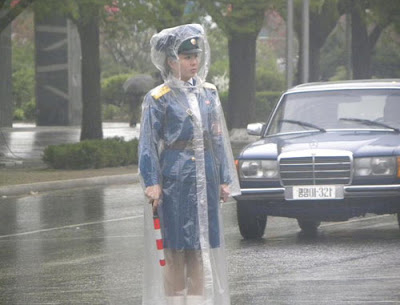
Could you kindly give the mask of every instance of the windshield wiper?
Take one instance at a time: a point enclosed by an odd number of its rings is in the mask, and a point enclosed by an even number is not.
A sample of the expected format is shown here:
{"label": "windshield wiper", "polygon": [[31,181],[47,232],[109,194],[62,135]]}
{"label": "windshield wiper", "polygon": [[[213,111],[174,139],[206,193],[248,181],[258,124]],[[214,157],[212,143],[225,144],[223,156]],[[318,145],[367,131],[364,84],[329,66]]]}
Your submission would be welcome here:
{"label": "windshield wiper", "polygon": [[399,133],[400,131],[399,129],[391,126],[384,123],[374,121],[366,119],[352,118],[339,118],[339,120],[346,121],[351,121],[360,123],[365,125],[374,126],[384,127],[385,128],[390,129],[396,132],[397,133]]}
{"label": "windshield wiper", "polygon": [[319,130],[321,132],[326,132],[326,130],[325,129],[313,124],[306,122],[296,120],[286,119],[281,119],[280,122],[295,124],[305,127],[307,127]]}

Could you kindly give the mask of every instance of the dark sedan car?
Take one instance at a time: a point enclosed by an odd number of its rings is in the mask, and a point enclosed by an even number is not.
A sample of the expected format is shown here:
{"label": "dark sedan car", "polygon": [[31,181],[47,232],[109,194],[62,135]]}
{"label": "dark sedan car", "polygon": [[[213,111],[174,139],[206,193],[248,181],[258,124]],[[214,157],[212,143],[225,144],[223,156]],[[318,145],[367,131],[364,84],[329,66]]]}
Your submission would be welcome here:
{"label": "dark sedan car", "polygon": [[258,238],[263,236],[268,215],[296,218],[302,231],[307,234],[315,233],[321,221],[342,221],[368,213],[381,214],[396,214],[400,223],[400,80],[369,80],[302,84],[289,90],[283,94],[267,123],[249,124],[247,130],[249,134],[262,136],[259,140],[245,147],[238,156],[237,163],[242,194],[236,198],[239,228],[243,238]]}

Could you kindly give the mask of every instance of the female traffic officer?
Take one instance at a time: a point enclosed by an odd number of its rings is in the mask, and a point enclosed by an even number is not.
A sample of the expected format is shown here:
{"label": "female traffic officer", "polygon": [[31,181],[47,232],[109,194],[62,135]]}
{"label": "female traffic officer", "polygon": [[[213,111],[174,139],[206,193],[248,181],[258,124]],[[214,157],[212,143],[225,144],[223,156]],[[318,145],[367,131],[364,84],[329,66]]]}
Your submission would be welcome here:
{"label": "female traffic officer", "polygon": [[[238,194],[240,190],[234,165],[229,139],[218,94],[215,86],[204,81],[208,71],[210,56],[209,47],[203,28],[197,24],[189,24],[163,30],[150,40],[152,61],[162,74],[164,83],[150,91],[145,97],[143,105],[139,146],[139,168],[145,192],[152,206],[147,205],[145,209],[145,260],[143,305],[165,304],[192,305],[230,305],[225,262],[219,200],[226,201],[230,195]],[[160,217],[166,264],[163,268],[158,263],[157,251],[151,226],[151,211],[157,212]]]}

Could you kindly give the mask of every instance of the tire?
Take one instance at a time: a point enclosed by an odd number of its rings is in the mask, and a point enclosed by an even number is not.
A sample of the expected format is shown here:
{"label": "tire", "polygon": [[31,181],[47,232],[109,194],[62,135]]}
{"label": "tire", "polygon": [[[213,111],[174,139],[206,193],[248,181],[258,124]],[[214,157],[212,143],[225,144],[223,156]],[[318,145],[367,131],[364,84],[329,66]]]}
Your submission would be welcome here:
{"label": "tire", "polygon": [[399,226],[399,230],[400,228],[400,213],[397,213],[397,218]]}
{"label": "tire", "polygon": [[320,226],[321,222],[319,221],[307,220],[301,219],[297,219],[298,224],[302,231],[305,235],[309,235],[311,236],[316,234],[319,226]]}
{"label": "tire", "polygon": [[260,215],[256,210],[254,205],[258,202],[248,201],[237,201],[237,216],[239,228],[241,234],[244,239],[259,239],[263,237],[265,231],[267,220],[267,215]]}

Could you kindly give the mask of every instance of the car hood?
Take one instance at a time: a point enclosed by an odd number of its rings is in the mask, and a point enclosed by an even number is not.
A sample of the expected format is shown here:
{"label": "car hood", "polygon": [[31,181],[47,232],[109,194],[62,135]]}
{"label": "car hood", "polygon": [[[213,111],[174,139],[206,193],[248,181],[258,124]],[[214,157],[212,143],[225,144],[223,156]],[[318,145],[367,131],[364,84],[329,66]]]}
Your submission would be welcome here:
{"label": "car hood", "polygon": [[393,155],[400,155],[400,134],[391,132],[350,131],[338,132],[327,131],[329,132],[295,134],[287,135],[275,136],[261,139],[245,147],[240,154],[240,158],[251,159],[265,159],[276,158],[280,153],[293,151],[330,149],[333,150],[343,150],[352,152],[354,157]]}

